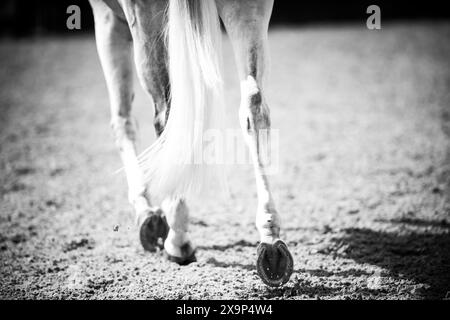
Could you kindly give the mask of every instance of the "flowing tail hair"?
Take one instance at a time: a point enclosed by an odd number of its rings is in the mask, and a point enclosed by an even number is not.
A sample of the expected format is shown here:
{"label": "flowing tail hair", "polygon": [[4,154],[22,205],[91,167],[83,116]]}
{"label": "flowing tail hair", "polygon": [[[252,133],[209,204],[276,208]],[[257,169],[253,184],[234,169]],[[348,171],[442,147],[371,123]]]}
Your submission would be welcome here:
{"label": "flowing tail hair", "polygon": [[224,112],[223,89],[221,70],[221,34],[219,18],[215,2],[211,0],[170,0],[167,13],[166,38],[171,94],[170,111],[164,131],[156,141],[139,156],[138,160],[142,170],[147,190],[152,196],[184,196],[201,193],[209,181],[218,177],[220,182],[224,181],[223,177],[215,164],[206,163],[203,154],[205,147],[204,134],[209,130],[223,129]]}

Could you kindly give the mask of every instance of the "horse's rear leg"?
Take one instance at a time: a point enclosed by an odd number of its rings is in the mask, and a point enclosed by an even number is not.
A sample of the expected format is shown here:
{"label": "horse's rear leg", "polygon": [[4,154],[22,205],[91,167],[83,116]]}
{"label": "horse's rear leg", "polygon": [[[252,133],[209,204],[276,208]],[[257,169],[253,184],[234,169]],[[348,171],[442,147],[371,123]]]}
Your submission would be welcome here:
{"label": "horse's rear leg", "polygon": [[293,269],[293,259],[284,242],[280,240],[280,220],[271,193],[262,157],[261,150],[267,150],[266,139],[260,139],[259,134],[264,130],[270,130],[270,122],[269,109],[264,95],[263,78],[267,62],[267,31],[273,4],[273,0],[217,0],[219,11],[232,43],[237,62],[241,85],[240,123],[244,133],[245,139],[251,153],[255,171],[258,200],[258,205],[256,217],[256,225],[260,235],[261,242],[258,248],[257,271],[264,282],[270,286],[279,286],[288,281]]}
{"label": "horse's rear leg", "polygon": [[127,23],[100,0],[91,0],[91,5],[93,9],[95,20],[95,27],[97,48],[104,74],[108,90],[111,110],[111,124],[117,145],[119,149],[127,179],[128,187],[128,197],[135,210],[136,218],[140,231],[141,242],[146,250],[154,251],[158,244],[158,238],[165,239],[168,231],[167,225],[160,209],[151,207],[143,181],[142,173],[138,164],[135,145],[136,129],[131,117],[131,112],[133,96],[132,69],[132,38]]}
{"label": "horse's rear leg", "polygon": [[[134,58],[138,77],[142,86],[152,99],[155,107],[154,125],[157,136],[163,132],[168,118],[170,106],[170,87],[169,74],[167,68],[167,52],[163,37],[164,23],[164,14],[167,2],[161,1],[144,1],[140,2],[120,1],[125,16],[129,26],[134,47]],[[140,230],[142,244],[146,247],[147,238],[152,239],[160,232],[168,232],[164,245],[168,259],[183,265],[195,261],[195,251],[188,237],[188,227],[189,221],[188,208],[183,198],[165,199],[162,205],[163,212],[167,218],[168,227],[164,228],[164,222],[151,216],[146,219]]]}

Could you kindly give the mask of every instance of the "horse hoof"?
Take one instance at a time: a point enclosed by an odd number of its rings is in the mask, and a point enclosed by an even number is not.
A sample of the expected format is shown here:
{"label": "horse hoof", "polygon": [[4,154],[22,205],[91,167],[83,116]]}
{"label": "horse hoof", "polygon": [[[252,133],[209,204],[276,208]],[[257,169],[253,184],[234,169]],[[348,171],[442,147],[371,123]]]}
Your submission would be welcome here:
{"label": "horse hoof", "polygon": [[196,261],[195,250],[192,246],[190,242],[187,243],[180,247],[181,255],[181,257],[175,256],[170,254],[165,251],[165,253],[166,257],[169,261],[174,262],[182,266],[184,266]]}
{"label": "horse hoof", "polygon": [[257,249],[257,261],[256,265],[258,274],[265,284],[271,287],[277,287],[288,282],[293,271],[293,259],[285,243],[281,240],[277,240],[274,244],[260,243]]}
{"label": "horse hoof", "polygon": [[139,233],[140,241],[145,251],[155,252],[158,248],[163,249],[163,245],[164,241],[167,237],[169,229],[166,219],[161,209],[159,209],[154,212],[152,211],[148,212],[140,219],[139,226]]}

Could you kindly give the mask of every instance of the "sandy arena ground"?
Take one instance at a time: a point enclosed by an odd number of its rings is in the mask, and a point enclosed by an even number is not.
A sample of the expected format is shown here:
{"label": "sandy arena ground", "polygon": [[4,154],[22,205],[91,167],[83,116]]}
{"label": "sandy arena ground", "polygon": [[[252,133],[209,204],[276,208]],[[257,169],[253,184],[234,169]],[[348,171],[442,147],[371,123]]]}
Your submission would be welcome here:
{"label": "sandy arena ground", "polygon": [[[270,35],[272,68],[267,96],[271,107],[273,128],[280,130],[280,164],[278,174],[271,178],[284,226],[282,234],[295,258],[295,273],[284,288],[267,289],[258,278],[254,266],[258,236],[254,224],[256,199],[252,169],[249,165],[235,166],[229,176],[231,195],[226,199],[191,200],[192,238],[198,249],[197,262],[183,268],[166,261],[162,253],[151,254],[143,251],[138,241],[132,210],[128,203],[124,175],[112,175],[121,165],[109,126],[109,108],[105,85],[96,53],[93,35],[65,38],[51,37],[0,41],[0,202],[0,298],[68,298],[211,299],[422,299],[450,297],[450,23],[384,23],[382,31],[369,31],[362,25],[286,27],[272,28]],[[135,115],[140,125],[140,151],[154,140],[151,103],[136,82]],[[238,128],[238,83],[229,43],[225,42],[226,83],[229,125]]]}

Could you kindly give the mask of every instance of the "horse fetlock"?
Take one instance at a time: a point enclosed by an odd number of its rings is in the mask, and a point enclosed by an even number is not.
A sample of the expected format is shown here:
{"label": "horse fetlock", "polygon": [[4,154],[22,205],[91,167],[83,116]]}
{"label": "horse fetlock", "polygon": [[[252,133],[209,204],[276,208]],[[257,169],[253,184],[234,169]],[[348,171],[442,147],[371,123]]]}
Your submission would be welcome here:
{"label": "horse fetlock", "polygon": [[262,210],[264,211],[258,211],[256,218],[256,226],[259,233],[261,242],[266,243],[272,243],[279,238],[280,230],[280,221],[278,213],[275,210],[269,211]]}
{"label": "horse fetlock", "polygon": [[129,201],[130,203],[133,207],[135,212],[136,220],[136,221],[141,218],[139,217],[144,217],[148,215],[148,213],[156,210],[151,208],[148,201],[146,197],[139,195],[141,196],[135,196],[134,192],[133,195],[129,192]]}
{"label": "horse fetlock", "polygon": [[148,203],[147,192],[145,186],[140,185],[136,186],[129,187],[128,192],[128,200],[131,205],[136,206],[137,203],[141,203],[143,202]]}

